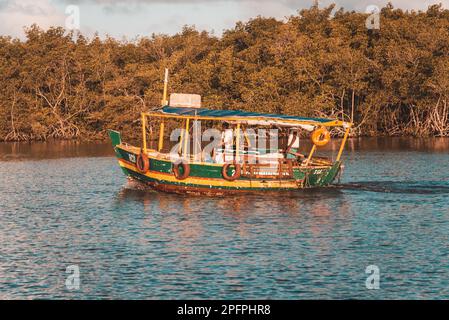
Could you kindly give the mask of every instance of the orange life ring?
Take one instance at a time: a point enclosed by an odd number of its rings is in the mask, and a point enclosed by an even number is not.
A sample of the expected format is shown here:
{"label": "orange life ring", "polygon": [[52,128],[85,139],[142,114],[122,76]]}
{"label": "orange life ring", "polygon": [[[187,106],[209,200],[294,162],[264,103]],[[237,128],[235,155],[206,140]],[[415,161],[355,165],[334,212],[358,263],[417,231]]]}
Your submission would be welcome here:
{"label": "orange life ring", "polygon": [[[187,163],[180,161],[182,162],[174,163],[173,166],[173,172],[176,179],[180,180],[184,180],[188,178],[190,174],[190,165]],[[181,175],[180,171],[180,166],[182,166],[183,172]]]}
{"label": "orange life ring", "polygon": [[[237,180],[241,175],[241,166],[240,164],[232,163],[228,163],[223,166],[222,171],[223,178],[228,181],[232,181],[230,182]],[[235,171],[234,172],[231,176],[229,175],[228,174],[228,170],[230,166],[234,166],[235,167]]]}
{"label": "orange life ring", "polygon": [[137,168],[139,172],[144,173],[144,174],[148,172],[150,167],[150,162],[148,157],[142,150],[141,153],[137,156],[136,163]]}
{"label": "orange life ring", "polygon": [[312,142],[318,147],[321,147],[327,145],[330,141],[331,138],[330,133],[326,128],[319,128],[312,133],[311,138]]}

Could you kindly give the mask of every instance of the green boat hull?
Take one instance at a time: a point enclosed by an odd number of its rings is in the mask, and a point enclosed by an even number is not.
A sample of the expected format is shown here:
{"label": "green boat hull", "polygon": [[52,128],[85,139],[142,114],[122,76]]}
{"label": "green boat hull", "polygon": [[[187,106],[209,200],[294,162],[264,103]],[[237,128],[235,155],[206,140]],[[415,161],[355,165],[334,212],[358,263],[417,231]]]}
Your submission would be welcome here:
{"label": "green boat hull", "polygon": [[144,173],[138,170],[136,163],[137,156],[141,152],[138,148],[122,145],[119,132],[111,131],[110,136],[121,168],[125,175],[134,180],[138,181],[151,188],[165,192],[203,194],[220,194],[250,192],[283,191],[289,190],[289,191],[307,188],[312,188],[325,187],[331,185],[339,175],[342,166],[341,162],[336,162],[329,166],[311,167],[296,167],[292,168],[290,178],[248,177],[243,175],[235,181],[228,181],[223,178],[222,172],[223,166],[203,163],[199,164],[194,163],[190,164],[190,173],[188,178],[184,180],[178,180],[174,175],[172,162],[168,160],[160,159],[149,157],[149,171]]}

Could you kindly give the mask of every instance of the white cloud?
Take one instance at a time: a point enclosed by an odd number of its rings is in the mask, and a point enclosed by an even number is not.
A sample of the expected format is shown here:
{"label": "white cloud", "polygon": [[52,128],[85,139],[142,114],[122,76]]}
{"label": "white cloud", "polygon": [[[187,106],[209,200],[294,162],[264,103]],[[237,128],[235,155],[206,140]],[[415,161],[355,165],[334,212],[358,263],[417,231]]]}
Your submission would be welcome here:
{"label": "white cloud", "polygon": [[[136,4],[169,4],[210,4],[216,2],[228,2],[241,3],[241,4],[253,2],[254,3],[273,5],[275,3],[293,9],[308,7],[315,1],[313,0],[58,0],[67,3],[95,3],[101,5],[113,5]],[[344,7],[350,9],[354,9],[360,6],[375,5],[384,5],[389,2],[392,2],[394,6],[406,9],[412,9],[425,8],[429,5],[442,2],[444,6],[449,6],[449,0],[318,0],[320,5],[328,5],[332,3],[336,3],[338,7]]]}
{"label": "white cloud", "polygon": [[34,22],[43,28],[47,28],[51,26],[57,26],[64,25],[65,19],[65,15],[54,7],[49,0],[6,0],[0,1],[0,35],[9,35],[15,37],[23,38],[24,34],[23,27],[32,25]]}
{"label": "white cloud", "polygon": [[[194,24],[200,29],[215,30],[218,35],[224,28],[232,28],[239,19],[244,21],[259,15],[281,19],[286,16],[295,14],[297,10],[310,7],[314,1],[310,0],[125,0],[0,0],[0,35],[9,35],[23,38],[23,27],[35,23],[45,29],[51,26],[65,26],[65,7],[70,4],[79,4],[81,11],[81,29],[84,34],[91,35],[96,31],[118,37],[125,35],[131,38],[139,34],[147,34],[152,32],[175,33],[181,30],[182,24]],[[347,10],[354,10],[365,12],[368,5],[376,5],[382,8],[389,0],[318,0],[320,7],[325,7],[335,2],[337,8],[343,7]],[[425,10],[430,4],[442,3],[445,8],[449,8],[449,0],[390,0],[394,7],[405,9]]]}

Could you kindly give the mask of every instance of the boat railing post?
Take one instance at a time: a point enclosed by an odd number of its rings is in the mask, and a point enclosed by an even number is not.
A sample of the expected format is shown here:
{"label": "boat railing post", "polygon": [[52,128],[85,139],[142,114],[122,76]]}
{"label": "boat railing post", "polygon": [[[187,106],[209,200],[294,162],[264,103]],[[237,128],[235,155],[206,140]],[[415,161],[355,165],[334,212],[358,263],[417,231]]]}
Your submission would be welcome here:
{"label": "boat railing post", "polygon": [[344,148],[350,132],[351,126],[350,124],[346,129],[344,137],[339,150],[336,161],[340,161]]}
{"label": "boat railing post", "polygon": [[240,122],[237,123],[236,134],[236,157],[235,159],[236,163],[240,163],[240,130]]}
{"label": "boat railing post", "polygon": [[188,117],[186,120],[186,126],[184,136],[184,145],[183,152],[184,158],[187,158],[188,154],[187,153],[187,149],[189,141],[189,126],[190,120]]}
{"label": "boat railing post", "polygon": [[305,163],[304,166],[308,166],[312,158],[314,153],[315,153],[316,149],[317,148],[315,144],[314,144]]}
{"label": "boat railing post", "polygon": [[160,124],[159,141],[158,146],[158,150],[160,153],[163,148],[163,143],[164,135],[165,123],[163,119]]}
{"label": "boat railing post", "polygon": [[146,118],[145,113],[143,113],[141,114],[142,118],[141,120],[142,124],[143,145],[143,149],[146,154],[147,150],[147,146],[146,131]]}
{"label": "boat railing post", "polygon": [[[184,131],[181,125],[180,134],[179,141],[179,145],[178,152],[181,156],[181,153],[183,149],[183,139]],[[184,121],[182,121],[182,125],[183,125]]]}
{"label": "boat railing post", "polygon": [[249,138],[245,128],[242,128],[242,131],[246,142],[248,146],[248,148],[251,148],[252,147],[251,142]]}

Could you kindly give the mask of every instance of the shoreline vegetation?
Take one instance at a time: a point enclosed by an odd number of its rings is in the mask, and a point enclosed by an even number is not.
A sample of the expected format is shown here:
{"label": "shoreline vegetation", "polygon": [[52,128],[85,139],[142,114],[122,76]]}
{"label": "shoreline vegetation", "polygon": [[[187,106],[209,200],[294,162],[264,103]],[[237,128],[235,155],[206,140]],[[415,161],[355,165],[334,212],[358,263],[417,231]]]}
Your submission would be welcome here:
{"label": "shoreline vegetation", "polygon": [[[42,31],[36,24],[27,28],[24,41],[0,35],[0,141],[33,141],[53,139],[102,140],[107,138],[107,129],[117,129],[132,140],[141,134],[139,113],[159,107],[162,95],[164,68],[170,68],[169,92],[197,93],[203,95],[203,106],[207,108],[228,109],[318,117],[329,117],[355,122],[352,137],[369,136],[449,136],[449,10],[439,5],[430,6],[426,11],[403,11],[388,4],[380,11],[380,30],[368,30],[365,24],[368,14],[347,11],[330,6],[325,8],[313,6],[281,21],[271,18],[258,17],[245,22],[238,22],[234,28],[224,31],[221,37],[187,26],[174,36],[155,34],[130,41],[95,37],[89,39],[79,33],[69,32],[59,26]],[[332,132],[338,137],[341,132]]]}

